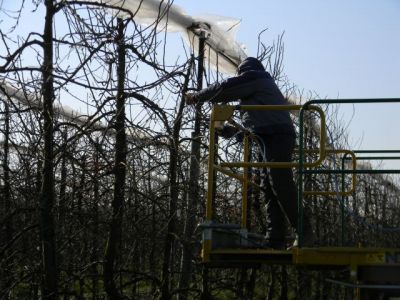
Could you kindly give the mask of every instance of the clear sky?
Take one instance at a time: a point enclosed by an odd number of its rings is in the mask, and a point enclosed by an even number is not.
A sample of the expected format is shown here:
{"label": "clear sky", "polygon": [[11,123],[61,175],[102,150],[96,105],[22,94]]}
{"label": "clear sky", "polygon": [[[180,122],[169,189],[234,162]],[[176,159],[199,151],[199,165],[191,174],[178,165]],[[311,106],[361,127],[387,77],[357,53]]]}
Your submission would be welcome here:
{"label": "clear sky", "polygon": [[[190,15],[212,14],[238,18],[242,20],[241,26],[237,34],[237,40],[247,45],[249,55],[256,55],[257,35],[261,30],[268,28],[263,37],[266,44],[271,43],[280,33],[285,32],[283,41],[285,46],[284,70],[290,81],[305,91],[313,91],[323,98],[369,98],[400,97],[400,0],[304,0],[300,1],[290,0],[250,0],[246,1],[232,0],[175,0],[174,3],[180,6]],[[363,149],[400,149],[400,140],[398,132],[400,125],[400,105],[386,105],[357,105],[349,128],[351,147]],[[348,122],[352,113],[352,107],[347,106],[342,108],[344,122]],[[29,17],[23,20],[21,26],[28,31],[31,29],[33,18]],[[42,16],[37,12],[38,21],[33,23],[41,23]],[[11,5],[11,0],[6,0],[2,5]],[[41,30],[43,24],[37,24]],[[25,23],[26,19],[32,20]]]}
{"label": "clear sky", "polygon": [[[285,32],[284,37],[285,53],[284,60],[285,72],[291,81],[301,89],[314,91],[322,98],[369,98],[400,97],[400,0],[304,0],[300,1],[288,0],[250,0],[246,1],[230,0],[174,0],[191,15],[199,15],[207,13],[240,18],[242,22],[237,35],[237,40],[246,44],[248,49],[248,55],[256,56],[257,33],[268,27],[267,32],[263,35],[267,43],[276,38],[278,34]],[[361,149],[400,149],[400,105],[357,105],[349,130],[352,146]],[[341,109],[345,121],[350,119],[352,108],[348,106]]]}

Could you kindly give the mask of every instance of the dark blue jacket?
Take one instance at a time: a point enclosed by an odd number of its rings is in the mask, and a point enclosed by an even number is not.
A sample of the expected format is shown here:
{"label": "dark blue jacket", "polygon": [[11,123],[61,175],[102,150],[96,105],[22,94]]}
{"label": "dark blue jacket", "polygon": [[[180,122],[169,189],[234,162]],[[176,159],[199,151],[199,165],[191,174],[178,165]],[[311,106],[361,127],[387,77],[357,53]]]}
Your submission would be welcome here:
{"label": "dark blue jacket", "polygon": [[[230,78],[219,83],[213,84],[195,94],[195,100],[202,102],[207,101],[215,103],[226,103],[232,101],[240,100],[240,104],[245,105],[283,105],[288,104],[270,74],[266,72],[260,61],[255,58],[248,57],[239,65],[238,72],[238,76]],[[245,111],[242,115],[243,126],[256,133],[267,134],[288,134],[295,135],[293,124],[288,111],[278,111],[267,110],[263,111]]]}

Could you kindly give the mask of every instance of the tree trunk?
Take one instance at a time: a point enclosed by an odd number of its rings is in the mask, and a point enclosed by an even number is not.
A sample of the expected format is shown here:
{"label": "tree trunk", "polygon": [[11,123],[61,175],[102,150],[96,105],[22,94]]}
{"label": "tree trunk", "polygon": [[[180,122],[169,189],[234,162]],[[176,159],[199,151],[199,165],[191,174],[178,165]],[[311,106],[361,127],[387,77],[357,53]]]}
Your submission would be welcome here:
{"label": "tree trunk", "polygon": [[288,298],[288,276],[286,266],[281,266],[281,288],[280,295],[281,293],[280,299],[285,300],[289,299]]}
{"label": "tree trunk", "polygon": [[62,148],[61,155],[61,160],[60,181],[60,187],[58,203],[58,219],[57,217],[58,224],[63,224],[64,221],[65,223],[65,215],[67,207],[66,208],[66,204],[67,198],[66,200],[67,178],[67,164],[66,166],[67,160],[67,140],[68,136],[67,129],[66,129],[62,132],[63,142],[64,144]]}
{"label": "tree trunk", "polygon": [[277,272],[276,273],[276,268],[277,267],[274,266],[270,267],[270,274],[269,287],[267,297],[267,298],[265,299],[270,300],[276,299],[275,294],[276,289],[275,287]]}
{"label": "tree trunk", "polygon": [[92,300],[98,299],[98,291],[99,287],[98,280],[98,265],[97,263],[99,259],[98,256],[99,241],[98,243],[99,235],[99,213],[98,202],[100,198],[99,185],[99,156],[97,148],[93,156],[94,163],[93,190],[93,224],[91,257],[91,261],[94,265],[91,267],[92,287]]}
{"label": "tree trunk", "polygon": [[[4,152],[3,157],[3,192],[2,190],[3,198],[3,205],[1,213],[1,219],[6,220],[5,227],[5,235],[1,234],[0,244],[7,245],[11,241],[13,233],[13,218],[10,214],[11,210],[11,191],[10,180],[9,157],[9,149],[10,127],[10,116],[8,100],[4,99],[4,144],[3,148]],[[12,257],[8,255],[8,251],[6,251],[4,256],[3,261],[0,261],[2,268],[0,271],[0,275],[3,279],[0,284],[0,290],[3,291],[2,296],[6,299],[10,299],[10,293],[9,288],[12,284],[11,280],[12,272],[11,268],[13,264]]]}
{"label": "tree trunk", "polygon": [[257,269],[254,268],[250,270],[250,272],[249,279],[246,284],[246,299],[250,299],[248,300],[254,299],[254,294],[256,282],[257,273]]}
{"label": "tree trunk", "polygon": [[125,119],[125,96],[124,92],[125,74],[125,53],[126,51],[124,41],[124,24],[122,19],[118,19],[118,33],[117,38],[118,50],[118,62],[117,71],[118,81],[116,105],[116,119],[114,127],[116,131],[115,156],[115,165],[114,170],[115,174],[114,189],[114,195],[112,203],[112,217],[109,234],[104,260],[104,283],[106,292],[110,299],[122,299],[122,298],[116,286],[114,275],[115,271],[114,269],[118,246],[121,241],[121,227],[122,223],[125,185],[126,169],[126,146]]}
{"label": "tree trunk", "polygon": [[171,145],[170,154],[170,165],[169,169],[170,187],[170,197],[169,206],[168,223],[165,243],[164,250],[164,254],[162,270],[162,292],[161,299],[165,300],[170,299],[170,277],[171,257],[171,253],[173,245],[174,239],[174,235],[176,224],[176,213],[178,196],[177,181],[176,183],[177,175],[177,157],[178,153],[176,145]]}
{"label": "tree trunk", "polygon": [[54,223],[54,213],[53,209],[55,200],[54,183],[54,162],[53,139],[53,107],[54,97],[53,74],[53,17],[55,12],[53,0],[45,0],[46,11],[43,41],[44,58],[43,65],[43,85],[42,89],[43,97],[43,111],[44,133],[44,154],[43,177],[40,198],[40,236],[42,247],[42,264],[43,270],[42,291],[44,299],[57,299],[58,272],[56,258],[56,241]]}
{"label": "tree trunk", "polygon": [[[163,269],[162,276],[162,299],[170,299],[169,283],[170,279],[169,270],[171,264],[171,252],[173,247],[175,227],[176,227],[176,215],[177,205],[179,197],[178,182],[177,176],[178,172],[179,142],[179,134],[181,129],[182,119],[182,115],[185,104],[184,97],[188,85],[190,73],[190,66],[188,73],[186,76],[182,92],[182,96],[173,128],[172,139],[170,142],[170,158],[169,173],[170,195],[168,226],[164,251]],[[181,287],[182,281],[182,275],[178,286]],[[182,264],[184,260],[184,253],[182,256]],[[183,287],[187,288],[187,281]],[[190,277],[190,274],[186,275]]]}

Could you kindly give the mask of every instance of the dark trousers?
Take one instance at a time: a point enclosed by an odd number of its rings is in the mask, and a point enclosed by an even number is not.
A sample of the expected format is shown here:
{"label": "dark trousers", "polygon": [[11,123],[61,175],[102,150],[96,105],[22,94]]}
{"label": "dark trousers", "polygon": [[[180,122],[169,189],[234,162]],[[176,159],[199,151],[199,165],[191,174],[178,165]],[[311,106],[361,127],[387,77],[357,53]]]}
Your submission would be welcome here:
{"label": "dark trousers", "polygon": [[[286,217],[292,227],[297,228],[298,221],[297,204],[297,189],[293,179],[293,173],[291,168],[269,168],[263,170],[263,176],[261,184],[263,187],[268,205],[268,213],[270,230],[269,235],[271,241],[282,241],[285,239],[286,227]],[[260,139],[262,152],[264,152],[263,159],[269,162],[291,162],[295,144],[295,137],[288,134],[275,134],[271,135],[257,134]]]}

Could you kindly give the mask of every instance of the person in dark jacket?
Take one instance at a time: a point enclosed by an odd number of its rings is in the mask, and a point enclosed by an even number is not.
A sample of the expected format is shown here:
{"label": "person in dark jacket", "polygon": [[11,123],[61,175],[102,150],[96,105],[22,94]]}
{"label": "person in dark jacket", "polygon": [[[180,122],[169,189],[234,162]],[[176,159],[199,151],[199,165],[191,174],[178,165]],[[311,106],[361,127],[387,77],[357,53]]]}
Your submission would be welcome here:
{"label": "person in dark jacket", "polygon": [[[227,79],[219,83],[215,83],[196,93],[186,93],[186,104],[208,101],[214,103],[225,103],[238,100],[244,105],[283,105],[288,104],[271,76],[258,59],[249,56],[238,66],[238,75]],[[292,169],[288,168],[265,168],[262,183],[268,203],[268,212],[270,223],[270,230],[268,235],[270,248],[282,249],[286,247],[285,235],[286,231],[285,220],[285,215],[293,228],[297,228],[298,221],[297,206],[297,189],[294,182]],[[264,160],[270,162],[291,162],[296,138],[294,127],[288,111],[284,110],[253,110],[242,113],[242,124],[258,138],[262,146]],[[304,242],[312,233],[311,228],[307,220],[304,229],[305,235]]]}

